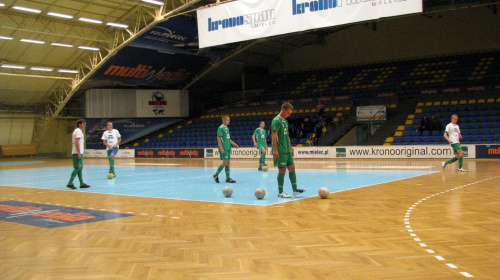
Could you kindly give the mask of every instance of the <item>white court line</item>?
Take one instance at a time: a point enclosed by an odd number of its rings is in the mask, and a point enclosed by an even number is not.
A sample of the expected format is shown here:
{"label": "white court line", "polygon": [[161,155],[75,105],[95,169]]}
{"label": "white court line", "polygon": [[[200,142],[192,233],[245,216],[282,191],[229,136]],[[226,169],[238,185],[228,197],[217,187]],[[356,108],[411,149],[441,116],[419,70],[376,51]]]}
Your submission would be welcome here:
{"label": "white court line", "polygon": [[140,166],[181,166],[184,164],[168,164],[152,163],[124,163],[123,165]]}
{"label": "white court line", "polygon": [[432,166],[376,166],[348,165],[335,165],[331,166],[327,166],[327,168],[347,169],[348,168],[356,168],[375,169],[429,169],[434,167]]}

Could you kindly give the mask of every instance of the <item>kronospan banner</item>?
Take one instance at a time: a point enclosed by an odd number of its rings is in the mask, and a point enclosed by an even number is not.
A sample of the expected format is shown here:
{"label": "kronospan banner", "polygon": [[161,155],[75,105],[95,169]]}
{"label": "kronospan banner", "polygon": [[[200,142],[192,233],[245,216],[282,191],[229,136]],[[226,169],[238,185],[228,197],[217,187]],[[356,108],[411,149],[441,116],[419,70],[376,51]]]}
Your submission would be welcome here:
{"label": "kronospan banner", "polygon": [[[354,146],[338,147],[324,146],[294,147],[294,158],[299,159],[390,159],[448,159],[454,156],[451,146],[447,145],[419,145],[415,146]],[[259,158],[260,154],[256,148],[233,148],[231,151],[231,158]],[[205,150],[205,158],[219,158],[219,152],[217,148],[209,148]],[[462,145],[468,147],[468,151],[465,152],[465,158],[476,158],[476,150],[474,145]],[[266,158],[272,159],[271,149],[269,147]]]}
{"label": "kronospan banner", "polygon": [[254,39],[302,31],[376,19],[414,13],[423,12],[422,0],[297,0],[242,0],[197,10],[199,44],[201,48]]}

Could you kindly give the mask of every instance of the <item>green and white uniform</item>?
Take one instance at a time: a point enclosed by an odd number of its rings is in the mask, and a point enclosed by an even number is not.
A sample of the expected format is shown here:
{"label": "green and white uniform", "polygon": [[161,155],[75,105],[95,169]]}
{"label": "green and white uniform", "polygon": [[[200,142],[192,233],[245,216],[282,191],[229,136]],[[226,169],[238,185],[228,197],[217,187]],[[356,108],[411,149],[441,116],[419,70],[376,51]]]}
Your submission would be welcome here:
{"label": "green and white uniform", "polygon": [[[73,171],[70,177],[70,181],[67,183],[71,185],[77,175],[80,182],[80,185],[84,185],[82,174],[83,163],[84,147],[84,135],[81,129],[80,128],[76,128],[73,133],[72,136],[72,151]],[[78,151],[76,147],[76,139],[79,139],[79,142],[80,158],[78,158]]]}
{"label": "green and white uniform", "polygon": [[[289,135],[288,120],[284,119],[277,115],[272,121],[271,130],[277,132],[277,146],[279,157],[274,159],[274,165],[280,168],[283,168],[294,164],[293,157],[291,152],[291,148],[290,144]],[[272,152],[274,155],[274,146]]]}
{"label": "green and white uniform", "polygon": [[260,151],[264,150],[266,147],[266,143],[267,133],[265,129],[261,129],[260,127],[258,128],[256,128],[253,134],[255,137],[257,145],[257,149]]}
{"label": "green and white uniform", "polygon": [[[118,130],[114,129],[110,130],[106,130],[103,134],[102,138],[101,139],[107,142],[110,146],[114,147],[118,142],[118,141],[121,137],[121,136]],[[114,168],[114,159],[111,158],[111,153],[117,154],[119,149],[119,146],[110,150],[106,145],[107,154],[110,168],[110,170],[113,174],[115,173]]]}
{"label": "green and white uniform", "polygon": [[[451,144],[452,149],[453,147],[454,154],[457,154],[459,150],[463,149],[462,148],[459,141],[460,131],[460,127],[456,124],[450,123],[446,126],[445,131],[446,134],[447,132],[448,137],[452,143]],[[459,155],[457,159],[457,157],[453,157],[453,158],[445,162],[445,166],[452,163],[458,160],[459,162],[459,169],[462,169],[463,163],[463,157]]]}
{"label": "green and white uniform", "polygon": [[217,133],[217,137],[221,137],[222,146],[224,150],[224,153],[221,153],[220,148],[219,146],[219,150],[220,158],[222,160],[230,160],[231,156],[231,142],[229,128],[226,126],[222,125],[218,127]]}

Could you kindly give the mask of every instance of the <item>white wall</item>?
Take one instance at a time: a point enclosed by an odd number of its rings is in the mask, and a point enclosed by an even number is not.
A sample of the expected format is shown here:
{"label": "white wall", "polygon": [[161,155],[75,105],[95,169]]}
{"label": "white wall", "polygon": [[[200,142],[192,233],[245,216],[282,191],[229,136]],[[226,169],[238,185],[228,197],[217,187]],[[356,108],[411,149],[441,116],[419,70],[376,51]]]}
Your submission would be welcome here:
{"label": "white wall", "polygon": [[35,123],[36,115],[32,114],[10,114],[0,113],[0,145],[7,145],[28,144],[32,143]]}

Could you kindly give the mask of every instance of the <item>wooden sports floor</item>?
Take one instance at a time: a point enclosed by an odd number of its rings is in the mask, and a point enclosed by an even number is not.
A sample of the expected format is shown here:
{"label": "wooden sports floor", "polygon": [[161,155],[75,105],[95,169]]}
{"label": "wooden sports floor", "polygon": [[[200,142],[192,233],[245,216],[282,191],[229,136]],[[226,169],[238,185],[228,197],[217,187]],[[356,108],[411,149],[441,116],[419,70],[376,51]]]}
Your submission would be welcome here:
{"label": "wooden sports floor", "polygon": [[[0,201],[10,200],[95,209],[114,209],[122,213],[135,213],[128,217],[50,229],[10,222],[0,221],[0,279],[72,279],[348,279],[500,279],[500,160],[464,160],[468,173],[457,173],[456,164],[441,171],[441,160],[342,160],[346,165],[359,166],[366,170],[381,166],[430,166],[436,173],[334,193],[327,200],[314,197],[273,205],[261,206],[90,193],[67,189],[53,190],[22,187],[0,186]],[[116,159],[117,165],[139,163],[144,164],[172,163],[196,167],[218,167],[220,160],[174,159]],[[0,170],[13,170],[71,165],[70,159],[42,159],[43,163],[20,165],[0,166]],[[298,164],[297,176],[300,182],[300,169],[323,169],[335,162],[309,160]],[[232,160],[231,168],[255,167],[255,162]],[[85,159],[85,164],[106,165],[106,159]],[[199,185],[199,193],[211,186]]]}

